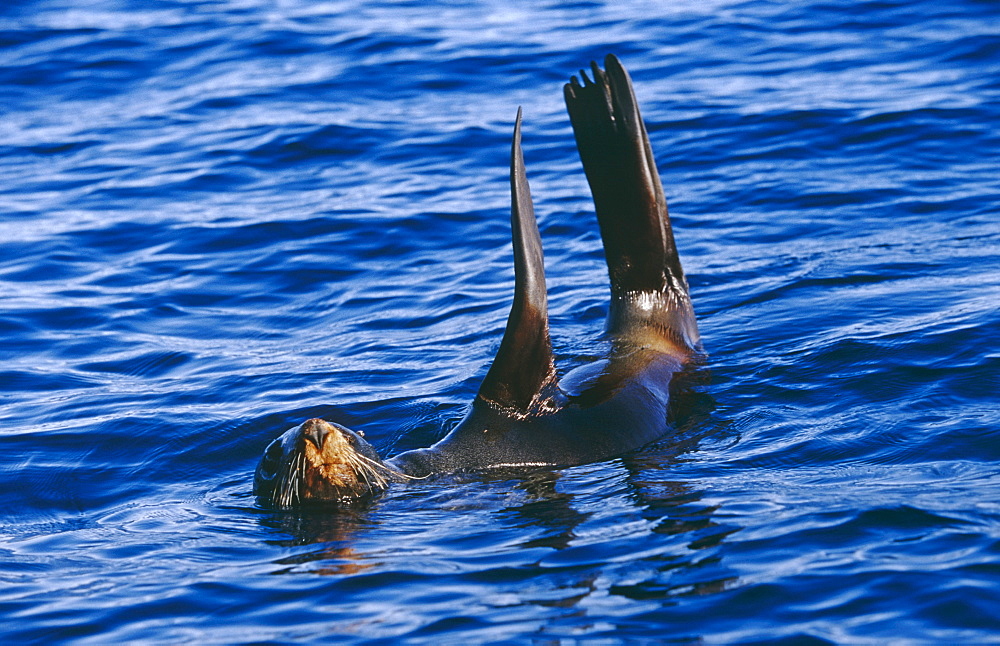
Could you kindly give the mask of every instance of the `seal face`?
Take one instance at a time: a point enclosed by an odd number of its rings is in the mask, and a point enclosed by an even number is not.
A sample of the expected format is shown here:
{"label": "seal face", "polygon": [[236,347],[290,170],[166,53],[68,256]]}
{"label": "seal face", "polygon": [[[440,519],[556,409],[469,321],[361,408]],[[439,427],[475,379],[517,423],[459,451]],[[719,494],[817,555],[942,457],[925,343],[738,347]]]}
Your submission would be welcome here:
{"label": "seal face", "polygon": [[368,498],[385,490],[389,482],[399,478],[392,468],[381,461],[373,447],[357,433],[343,426],[315,418],[287,431],[268,445],[255,473],[254,490],[260,502],[269,507],[285,508],[303,506],[313,503],[344,503]]}
{"label": "seal face", "polygon": [[448,435],[431,447],[409,451],[383,462],[361,435],[339,425],[313,418],[288,431],[269,445],[256,471],[254,491],[263,506],[285,508],[321,503],[343,504],[376,496],[392,483],[455,472],[528,465],[567,466],[611,458],[657,440],[667,432],[671,384],[689,361],[702,355],[695,316],[675,242],[654,157],[629,76],[616,57],[608,55],[604,70],[591,63],[592,81],[583,71],[564,86],[564,95],[578,149],[594,201],[610,278],[610,304],[606,330],[612,345],[607,357],[558,377],[550,340],[542,249],[521,149],[521,110],[516,116],[511,153],[511,218],[515,268],[514,297],[501,345],[465,418]]}

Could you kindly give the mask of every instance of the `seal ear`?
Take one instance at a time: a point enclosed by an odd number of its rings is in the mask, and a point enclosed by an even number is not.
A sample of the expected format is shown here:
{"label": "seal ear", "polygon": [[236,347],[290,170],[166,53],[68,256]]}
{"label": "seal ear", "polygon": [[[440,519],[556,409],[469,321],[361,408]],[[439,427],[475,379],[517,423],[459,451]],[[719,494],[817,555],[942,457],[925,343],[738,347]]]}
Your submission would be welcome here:
{"label": "seal ear", "polygon": [[611,284],[612,297],[608,323],[609,333],[621,335],[637,327],[652,327],[693,349],[697,346],[699,337],[686,282],[675,244],[665,198],[646,130],[639,111],[630,77],[617,58],[609,54],[605,59],[605,72],[592,62],[593,82],[581,71],[579,80],[574,76],[564,88],[564,94],[578,149],[591,190],[600,227]]}
{"label": "seal ear", "polygon": [[547,299],[542,248],[526,174],[521,146],[521,111],[519,107],[515,126],[511,154],[510,177],[512,201],[511,219],[515,267],[515,292],[513,302],[499,350],[480,388],[477,399],[511,411],[517,414],[529,414],[544,400],[549,387],[555,383],[556,374],[551,346],[547,314]]}

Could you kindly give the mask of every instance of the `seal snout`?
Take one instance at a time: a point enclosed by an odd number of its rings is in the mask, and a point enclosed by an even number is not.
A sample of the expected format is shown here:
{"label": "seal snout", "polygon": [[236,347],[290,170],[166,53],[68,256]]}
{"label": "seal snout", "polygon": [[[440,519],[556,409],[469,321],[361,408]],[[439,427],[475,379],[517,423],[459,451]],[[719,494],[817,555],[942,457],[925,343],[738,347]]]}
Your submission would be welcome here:
{"label": "seal snout", "polygon": [[334,427],[322,419],[314,418],[308,420],[302,424],[301,432],[303,437],[307,439],[315,446],[317,450],[322,451],[325,440]]}

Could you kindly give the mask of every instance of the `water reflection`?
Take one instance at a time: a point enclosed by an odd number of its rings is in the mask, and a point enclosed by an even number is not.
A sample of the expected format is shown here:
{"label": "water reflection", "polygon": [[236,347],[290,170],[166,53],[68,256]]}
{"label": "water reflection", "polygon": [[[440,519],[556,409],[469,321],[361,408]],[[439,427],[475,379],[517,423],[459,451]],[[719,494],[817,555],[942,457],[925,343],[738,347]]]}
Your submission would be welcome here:
{"label": "water reflection", "polygon": [[[330,509],[301,510],[294,512],[278,512],[264,516],[260,520],[261,525],[281,532],[289,537],[269,540],[270,544],[286,547],[309,545],[319,545],[317,549],[301,552],[276,560],[275,565],[284,566],[272,573],[277,574],[291,574],[306,571],[318,574],[347,576],[360,573],[374,567],[375,563],[365,558],[365,554],[354,546],[358,532],[370,525],[368,518],[370,512],[367,506]],[[318,567],[313,564],[323,564]]]}
{"label": "water reflection", "polygon": [[590,513],[578,511],[573,505],[574,495],[559,490],[557,486],[561,475],[558,471],[545,469],[534,472],[521,481],[514,481],[514,486],[526,494],[527,500],[520,504],[502,509],[498,514],[512,528],[532,530],[542,530],[543,534],[526,540],[521,544],[525,547],[546,547],[559,550],[569,547],[574,537],[574,529],[590,517]]}
{"label": "water reflection", "polygon": [[643,517],[652,523],[651,532],[662,538],[664,543],[674,545],[674,549],[647,559],[654,568],[641,581],[612,585],[608,592],[635,600],[660,599],[678,596],[712,594],[725,590],[737,581],[735,573],[724,565],[721,548],[726,538],[742,528],[732,523],[721,522],[714,517],[719,506],[702,503],[704,492],[689,483],[672,480],[668,463],[656,454],[643,453],[626,460],[625,467],[629,473],[627,480]]}

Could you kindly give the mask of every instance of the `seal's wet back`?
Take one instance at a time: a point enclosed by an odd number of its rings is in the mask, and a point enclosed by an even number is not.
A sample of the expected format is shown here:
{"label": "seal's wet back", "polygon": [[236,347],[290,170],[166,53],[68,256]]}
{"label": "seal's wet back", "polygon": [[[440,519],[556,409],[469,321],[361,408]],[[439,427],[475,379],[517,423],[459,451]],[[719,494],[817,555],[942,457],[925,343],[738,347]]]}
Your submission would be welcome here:
{"label": "seal's wet back", "polygon": [[600,460],[631,451],[661,437],[667,430],[671,383],[688,361],[700,354],[700,340],[683,271],[675,246],[662,187],[629,76],[615,56],[607,56],[604,70],[592,63],[592,80],[583,72],[565,86],[565,97],[579,152],[593,196],[610,276],[611,294],[607,326],[612,348],[606,359],[574,369],[559,380],[550,343],[542,250],[521,152],[521,111],[515,124],[511,156],[512,227],[515,264],[515,295],[502,342],[467,416],[445,438],[428,448],[411,450],[384,462],[358,432],[314,418],[287,432],[268,446],[256,472],[254,491],[262,505],[283,508],[313,503],[343,503],[366,498],[383,490],[391,483],[449,473],[528,465],[567,466]]}

